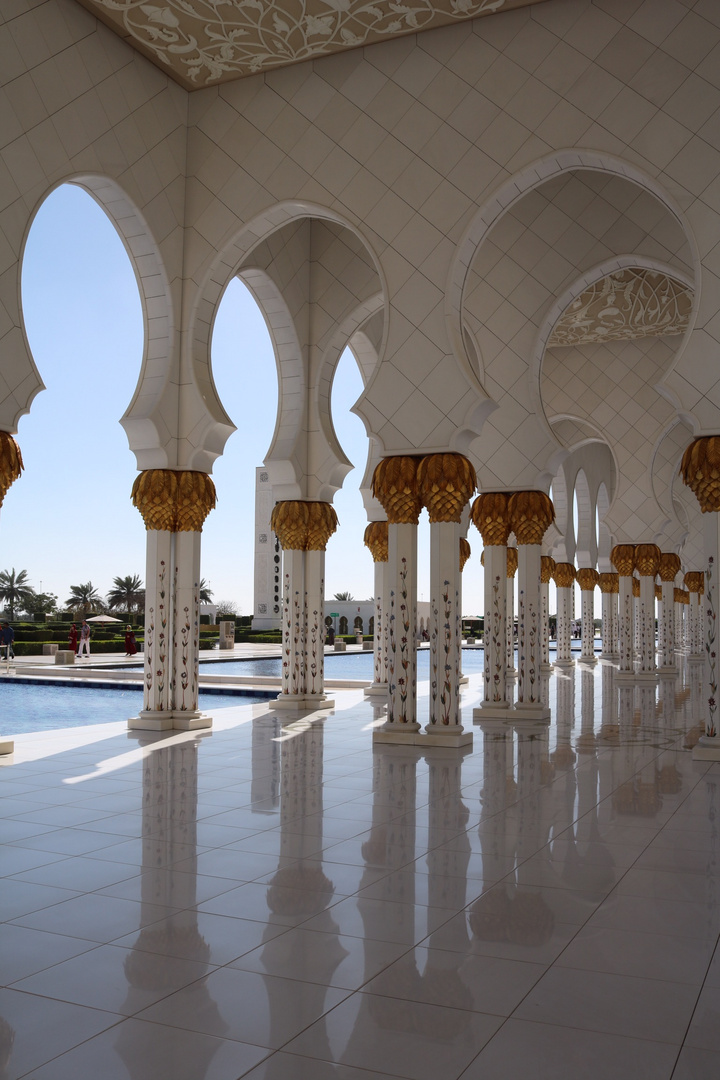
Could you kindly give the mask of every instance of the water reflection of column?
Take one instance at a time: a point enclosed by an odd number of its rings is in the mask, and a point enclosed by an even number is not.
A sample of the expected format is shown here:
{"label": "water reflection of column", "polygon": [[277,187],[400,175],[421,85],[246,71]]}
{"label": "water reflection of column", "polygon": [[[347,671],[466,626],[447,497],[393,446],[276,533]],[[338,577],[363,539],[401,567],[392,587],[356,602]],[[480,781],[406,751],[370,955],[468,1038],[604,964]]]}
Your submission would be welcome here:
{"label": "water reflection of column", "polygon": [[[128,1016],[138,1009],[136,1000],[147,1001],[146,994],[139,995],[137,991],[167,989],[168,994],[172,987],[165,965],[158,961],[158,955],[180,956],[207,965],[210,949],[198,929],[196,884],[197,836],[197,759],[201,737],[188,737],[184,741],[165,746],[160,744],[143,758],[143,784],[141,908],[151,908],[144,926],[124,964],[129,993],[121,1011]],[[127,1064],[129,1075],[134,1072],[138,1051],[134,1034],[128,1031],[126,1025],[119,1025],[116,1045],[118,1055]],[[201,979],[198,985],[197,1007],[207,1017],[215,1016],[217,1033],[221,1035],[224,1023],[215,1004]],[[214,1040],[208,1040],[202,1051],[205,1057],[197,1066],[197,1075],[204,1075],[216,1050]],[[169,920],[157,923],[158,906],[176,914]],[[140,739],[140,745],[153,745],[153,738]],[[183,869],[180,873],[174,868],[181,860]]]}
{"label": "water reflection of column", "polygon": [[680,557],[676,554],[671,552],[663,552],[660,559],[659,574],[661,581],[661,599],[658,605],[658,624],[659,672],[666,677],[677,674],[674,651],[675,647],[674,591],[674,580],[681,567]]}
{"label": "water reflection of column", "polygon": [[[428,751],[426,758],[429,773],[428,844],[427,864],[429,877],[428,890],[428,905],[459,912],[466,906],[467,873],[471,850],[469,837],[465,831],[470,813],[461,796],[461,781],[462,759],[456,750],[451,751],[438,747]],[[438,955],[447,957],[447,963],[433,973],[433,978],[441,978],[444,985],[457,974],[458,958],[449,956],[444,950]],[[452,949],[457,952],[465,951],[469,943],[466,924],[463,920],[455,920]],[[433,948],[433,935],[430,935],[429,946]],[[443,937],[447,945],[447,932],[443,930]],[[431,974],[426,971],[425,979]]]}
{"label": "water reflection of column", "polygon": [[252,723],[251,746],[252,777],[251,782],[251,797],[253,804],[266,807],[268,812],[274,812],[280,801],[281,755],[281,744],[277,741],[281,731],[282,720],[273,714],[268,714],[261,719]]}
{"label": "water reflection of column", "polygon": [[[310,1005],[314,1015],[323,1015],[326,991],[336,969],[347,954],[339,942],[339,929],[329,908],[334,892],[334,884],[324,872],[322,863],[312,857],[322,848],[324,723],[317,722],[302,730],[291,731],[281,744],[281,779],[279,868],[270,881],[267,890],[267,904],[272,913],[287,916],[319,916],[324,912],[324,924],[314,926],[324,934],[321,952],[313,954],[313,980],[302,984],[303,1015]],[[266,971],[276,972],[284,967],[298,971],[309,944],[303,935],[274,935],[274,928],[269,927],[272,934],[263,946],[262,959]],[[270,1008],[269,1045],[279,1045],[286,1030],[288,1008],[293,1008],[278,978],[264,977]],[[282,1030],[274,1030],[280,1019],[284,1022]],[[295,831],[299,820],[303,821],[302,831]]]}
{"label": "water reflection of column", "polygon": [[692,571],[685,574],[684,583],[689,593],[689,603],[687,607],[688,617],[690,653],[688,658],[691,663],[703,662],[705,658],[704,645],[704,614],[703,605],[704,583],[704,573],[699,571]]}
{"label": "water reflection of column", "polygon": [[573,765],[575,761],[575,754],[571,746],[571,736],[574,720],[574,698],[575,684],[573,675],[559,675],[557,677],[557,702],[556,711],[557,733],[557,746],[553,756],[553,762],[557,768],[566,769]]}
{"label": "water reflection of column", "polygon": [[599,582],[599,573],[593,568],[579,568],[576,577],[581,589],[581,659],[584,664],[595,664],[597,660],[594,650],[594,588]]}
{"label": "water reflection of column", "polygon": [[632,738],[632,732],[634,708],[634,687],[621,685],[619,691],[619,707],[618,714],[620,737],[622,743],[625,744],[630,742]]}
{"label": "water reflection of column", "polygon": [[577,744],[578,751],[583,754],[594,753],[596,749],[596,741],[594,731],[594,697],[595,681],[594,674],[591,670],[585,669],[581,673],[581,729]]}
{"label": "water reflection of column", "polygon": [[617,703],[614,677],[615,673],[614,668],[609,665],[603,665],[601,675],[602,684],[601,693],[601,727],[600,734],[601,738],[614,740],[617,736]]}

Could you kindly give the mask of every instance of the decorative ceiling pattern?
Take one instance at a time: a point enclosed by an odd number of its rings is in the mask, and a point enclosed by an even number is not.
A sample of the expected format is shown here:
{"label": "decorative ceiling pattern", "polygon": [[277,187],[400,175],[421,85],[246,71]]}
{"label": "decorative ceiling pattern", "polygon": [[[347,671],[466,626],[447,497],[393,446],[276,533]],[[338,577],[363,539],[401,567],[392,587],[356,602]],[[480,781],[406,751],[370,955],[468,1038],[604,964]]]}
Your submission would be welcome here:
{"label": "decorative ceiling pattern", "polygon": [[406,3],[383,0],[154,0],[79,0],[89,10],[188,89],[222,83],[262,71],[465,20],[542,2],[544,0],[410,0]]}
{"label": "decorative ceiling pattern", "polygon": [[693,290],[685,284],[664,274],[639,268],[627,268],[602,278],[582,293],[570,304],[556,324],[549,342],[549,346],[571,346],[615,340],[622,340],[683,333],[688,327],[693,299]]}

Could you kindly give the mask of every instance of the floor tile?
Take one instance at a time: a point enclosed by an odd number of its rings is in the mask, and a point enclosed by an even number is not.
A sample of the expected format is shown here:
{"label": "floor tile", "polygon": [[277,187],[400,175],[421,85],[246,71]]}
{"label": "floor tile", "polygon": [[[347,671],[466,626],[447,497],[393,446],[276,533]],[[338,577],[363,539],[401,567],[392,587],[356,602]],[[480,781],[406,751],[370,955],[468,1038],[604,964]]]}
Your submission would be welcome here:
{"label": "floor tile", "polygon": [[716,1080],[720,1072],[720,1053],[693,1047],[685,1045],[681,1050],[675,1070],[672,1075],[672,1080]]}
{"label": "floor tile", "polygon": [[78,954],[97,948],[96,942],[31,929],[4,922],[0,927],[0,970],[3,983],[8,985]]}
{"label": "floor tile", "polygon": [[33,1080],[75,1080],[92,1077],[106,1080],[181,1080],[236,1080],[266,1055],[267,1051],[259,1047],[133,1019],[126,1019],[108,1031],[88,1040],[74,1050],[56,1058],[43,1068],[33,1071]]}
{"label": "floor tile", "polygon": [[720,988],[712,986],[706,986],[700,994],[686,1038],[686,1045],[712,1051],[720,1055]]}
{"label": "floor tile", "polygon": [[534,1023],[510,1018],[462,1075],[462,1080],[509,1080],[516,1077],[527,1076],[537,1080],[607,1080],[670,1080],[677,1055],[677,1047],[609,1034],[575,1029],[542,1023]]}
{"label": "floor tile", "polygon": [[589,926],[580,930],[557,961],[559,966],[686,983],[699,988],[706,974],[714,946],[698,938],[682,937],[599,928]]}
{"label": "floor tile", "polygon": [[261,922],[217,916],[205,913],[182,912],[170,916],[145,928],[141,932],[115,938],[114,944],[129,948],[138,948],[163,955],[200,960],[215,965],[223,965],[256,948],[265,941],[288,930],[280,924],[270,928]]}
{"label": "floor tile", "polygon": [[142,904],[94,893],[87,893],[15,920],[18,924],[42,930],[93,940],[99,943],[107,943],[145,925],[156,921],[165,914],[165,909],[156,905]]}
{"label": "floor tile", "polygon": [[[218,970],[145,1010],[141,1015],[143,1019],[275,1049],[279,1048],[348,996],[347,991],[314,983],[300,982],[227,967]],[[332,967],[332,953],[326,949],[327,964]]]}

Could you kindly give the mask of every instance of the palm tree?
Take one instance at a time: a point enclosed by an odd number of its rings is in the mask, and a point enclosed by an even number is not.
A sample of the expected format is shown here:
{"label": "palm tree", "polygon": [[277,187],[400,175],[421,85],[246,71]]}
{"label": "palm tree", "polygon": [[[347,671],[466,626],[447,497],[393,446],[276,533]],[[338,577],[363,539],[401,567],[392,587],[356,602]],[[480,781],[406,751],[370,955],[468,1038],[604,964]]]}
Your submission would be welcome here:
{"label": "palm tree", "polygon": [[16,606],[21,607],[33,597],[34,591],[28,582],[26,569],[16,573],[14,566],[10,572],[4,571],[0,572],[0,599],[8,606],[10,620],[14,619]]}
{"label": "palm tree", "polygon": [[334,599],[340,601],[354,601],[353,595],[348,591],[342,591],[334,594]]}
{"label": "palm tree", "polygon": [[113,582],[113,587],[107,596],[107,601],[110,608],[125,610],[129,615],[134,607],[138,608],[144,597],[143,583],[138,574],[121,577],[114,577]]}
{"label": "palm tree", "polygon": [[95,606],[102,606],[102,599],[90,580],[86,583],[70,587],[70,596],[66,602],[67,606],[76,611],[81,611],[83,615],[87,615]]}
{"label": "palm tree", "polygon": [[209,588],[208,584],[204,578],[201,578],[199,585],[199,599],[201,603],[208,604],[212,603],[213,590]]}

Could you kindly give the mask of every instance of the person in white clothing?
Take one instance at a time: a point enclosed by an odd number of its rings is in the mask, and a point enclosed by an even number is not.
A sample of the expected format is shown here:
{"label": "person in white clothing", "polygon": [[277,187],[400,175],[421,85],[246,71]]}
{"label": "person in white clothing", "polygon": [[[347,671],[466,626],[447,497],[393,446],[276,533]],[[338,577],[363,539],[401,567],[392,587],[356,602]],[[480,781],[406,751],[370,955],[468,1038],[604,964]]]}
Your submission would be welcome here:
{"label": "person in white clothing", "polygon": [[90,628],[86,620],[84,620],[81,627],[80,636],[80,641],[78,653],[78,656],[81,657],[84,649],[88,658],[90,657]]}

